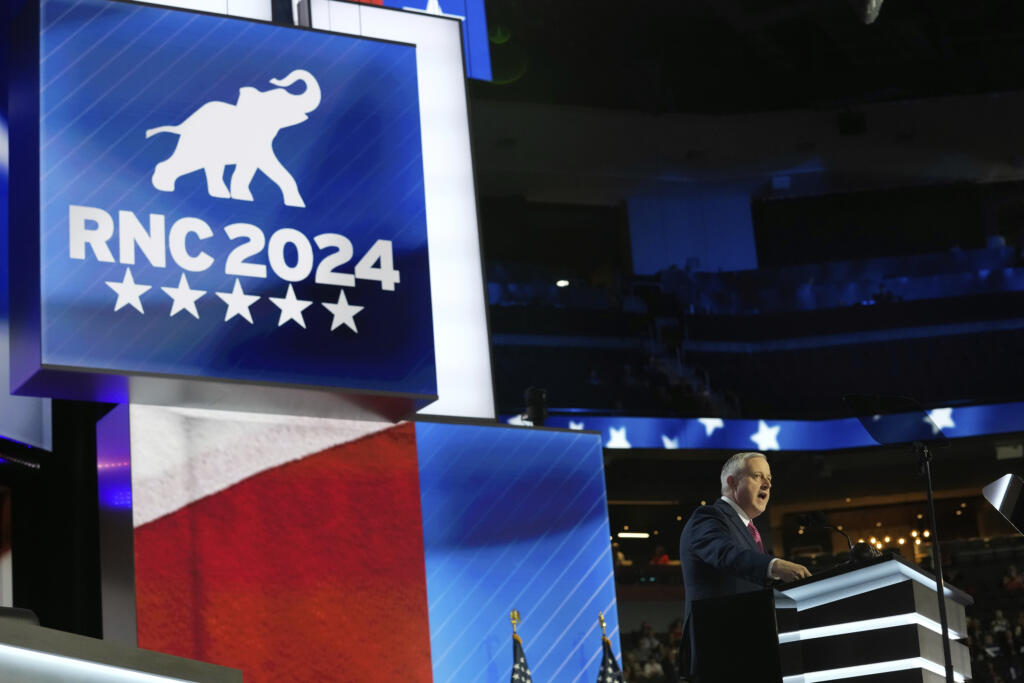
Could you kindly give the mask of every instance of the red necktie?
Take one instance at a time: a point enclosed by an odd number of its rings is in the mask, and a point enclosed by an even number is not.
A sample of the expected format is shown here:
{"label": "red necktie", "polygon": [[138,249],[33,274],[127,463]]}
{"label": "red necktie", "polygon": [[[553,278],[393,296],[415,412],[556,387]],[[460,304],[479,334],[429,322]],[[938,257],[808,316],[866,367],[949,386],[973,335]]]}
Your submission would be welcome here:
{"label": "red necktie", "polygon": [[748,528],[753,538],[759,549],[763,554],[764,548],[762,543],[760,534],[755,526],[751,520],[748,524]]}

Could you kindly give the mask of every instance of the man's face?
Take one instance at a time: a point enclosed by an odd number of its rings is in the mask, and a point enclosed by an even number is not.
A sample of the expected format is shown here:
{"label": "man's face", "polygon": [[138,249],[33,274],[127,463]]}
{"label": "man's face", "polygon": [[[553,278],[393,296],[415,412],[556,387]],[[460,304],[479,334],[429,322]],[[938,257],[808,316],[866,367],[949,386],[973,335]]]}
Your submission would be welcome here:
{"label": "man's face", "polygon": [[733,499],[749,518],[754,519],[765,511],[770,496],[771,482],[771,473],[767,461],[762,457],[752,457],[746,461],[746,470],[733,477],[728,477],[727,482],[733,495]]}

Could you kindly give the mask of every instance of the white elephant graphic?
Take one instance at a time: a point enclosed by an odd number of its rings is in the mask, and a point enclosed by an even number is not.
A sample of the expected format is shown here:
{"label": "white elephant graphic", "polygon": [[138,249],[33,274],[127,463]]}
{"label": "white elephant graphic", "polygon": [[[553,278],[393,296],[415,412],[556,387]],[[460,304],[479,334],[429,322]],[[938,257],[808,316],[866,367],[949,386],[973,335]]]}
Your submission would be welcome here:
{"label": "white elephant graphic", "polygon": [[[286,206],[305,207],[294,178],[275,156],[272,144],[278,130],[304,122],[321,101],[321,91],[317,80],[306,70],[296,69],[282,79],[271,79],[269,83],[280,87],[263,92],[248,86],[240,88],[236,104],[214,101],[205,103],[180,124],[156,127],[146,131],[146,138],[165,132],[179,134],[179,141],[171,157],[157,164],[152,177],[152,184],[158,190],[172,192],[179,177],[201,169],[205,172],[208,194],[213,197],[253,201],[249,185],[257,170],[261,171],[280,188]],[[304,82],[305,90],[299,94],[293,94],[284,89],[300,80]],[[224,167],[234,165],[229,188],[223,180]]]}

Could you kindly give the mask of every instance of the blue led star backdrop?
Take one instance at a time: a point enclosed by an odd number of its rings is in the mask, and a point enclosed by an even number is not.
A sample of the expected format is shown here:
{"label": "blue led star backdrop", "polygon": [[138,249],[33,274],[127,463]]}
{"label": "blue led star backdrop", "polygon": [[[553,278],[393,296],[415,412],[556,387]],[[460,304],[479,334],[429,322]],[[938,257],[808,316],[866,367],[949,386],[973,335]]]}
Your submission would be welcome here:
{"label": "blue led star backdrop", "polygon": [[[425,404],[436,392],[415,48],[411,46],[208,15],[101,0],[44,0],[39,8],[38,43],[38,238],[29,228],[17,235],[18,281],[31,290],[38,278],[39,306],[19,317],[38,335],[38,367],[19,353],[20,382],[30,381],[39,368],[125,376],[175,376],[301,387],[312,386],[417,397]],[[85,394],[65,384],[63,395],[121,401],[125,384],[114,379]]]}
{"label": "blue led star backdrop", "polygon": [[[588,415],[581,412],[574,414],[551,414],[545,426],[602,432],[605,449],[709,449],[775,451],[826,450],[870,447],[877,445],[857,418],[815,420],[725,419],[715,417],[697,418],[661,418]],[[907,417],[911,422],[918,421],[921,429],[918,438],[938,435],[938,430],[951,439],[1010,433],[1024,431],[1024,403],[1011,403],[933,408],[927,412],[927,418],[911,414]],[[512,424],[522,424],[522,417],[505,415],[502,419]]]}

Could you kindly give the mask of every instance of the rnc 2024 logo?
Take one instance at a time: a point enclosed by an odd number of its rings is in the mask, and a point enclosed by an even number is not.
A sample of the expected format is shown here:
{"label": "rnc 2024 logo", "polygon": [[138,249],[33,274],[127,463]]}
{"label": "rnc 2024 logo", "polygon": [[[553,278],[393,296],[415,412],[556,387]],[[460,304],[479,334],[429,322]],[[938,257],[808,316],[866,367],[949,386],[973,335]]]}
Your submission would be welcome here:
{"label": "rnc 2024 logo", "polygon": [[[126,265],[123,279],[105,283],[116,295],[114,312],[128,307],[144,315],[146,298],[156,295],[152,285],[135,282],[131,269],[138,250],[154,267],[167,268],[167,255],[182,272],[176,287],[159,287],[172,301],[170,317],[184,311],[195,317],[224,314],[225,322],[237,316],[253,325],[252,306],[262,297],[245,293],[240,277],[266,279],[272,275],[288,285],[281,297],[266,297],[279,309],[277,328],[291,322],[306,329],[306,310],[316,302],[296,297],[293,285],[313,275],[315,284],[338,286],[338,299],[318,302],[330,313],[330,330],[344,326],[357,334],[356,316],[364,307],[349,303],[344,288],[355,287],[357,279],[377,281],[384,291],[394,291],[401,274],[394,267],[391,240],[377,239],[348,273],[342,268],[355,256],[352,242],[343,234],[326,232],[310,238],[295,228],[279,227],[267,236],[262,227],[244,222],[230,223],[221,230],[235,245],[221,262],[194,243],[213,238],[215,229],[200,217],[148,214],[148,229],[133,211],[117,211],[117,259],[110,246],[115,234],[115,219],[103,208],[69,205],[69,246],[71,259],[85,260],[90,255],[98,261]],[[282,78],[270,78],[273,89],[261,90],[247,85],[240,88],[236,102],[213,101],[202,103],[180,123],[158,125],[145,130],[145,138],[168,133],[179,136],[172,156],[156,164],[150,182],[157,191],[172,193],[181,177],[202,171],[210,197],[250,202],[254,200],[250,186],[257,172],[264,174],[280,191],[284,206],[306,208],[296,180],[275,154],[274,140],[280,130],[306,122],[322,101],[321,87],[312,73],[298,68]],[[231,291],[212,291],[223,303],[218,304],[208,291],[190,287],[187,275],[219,267],[235,280]],[[287,88],[301,82],[303,92],[291,93]],[[266,265],[254,260],[266,253]],[[230,182],[225,183],[225,171],[231,168]]]}

